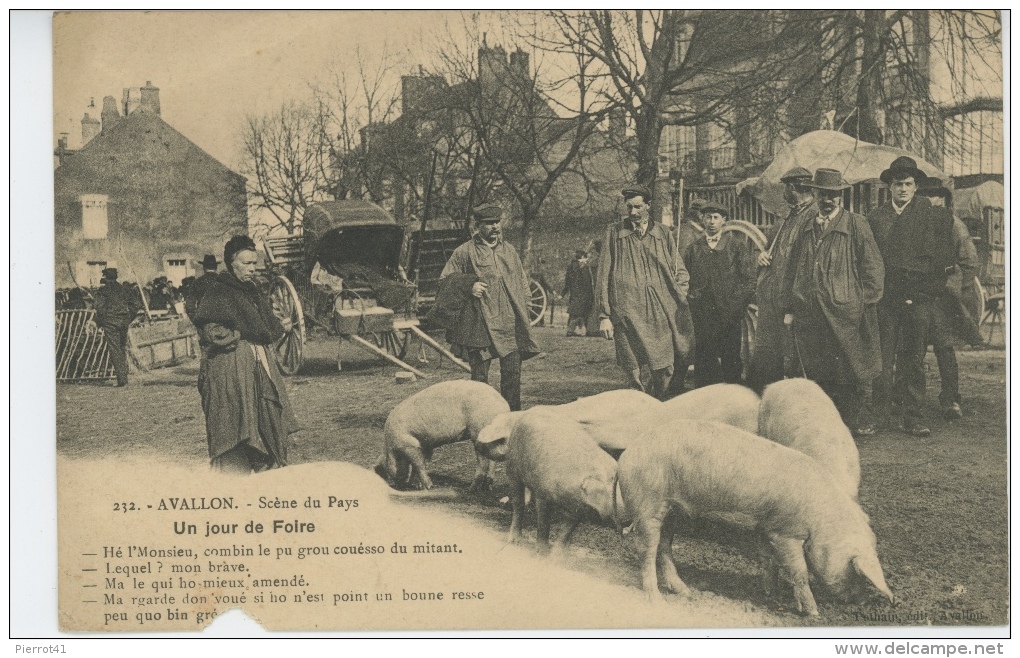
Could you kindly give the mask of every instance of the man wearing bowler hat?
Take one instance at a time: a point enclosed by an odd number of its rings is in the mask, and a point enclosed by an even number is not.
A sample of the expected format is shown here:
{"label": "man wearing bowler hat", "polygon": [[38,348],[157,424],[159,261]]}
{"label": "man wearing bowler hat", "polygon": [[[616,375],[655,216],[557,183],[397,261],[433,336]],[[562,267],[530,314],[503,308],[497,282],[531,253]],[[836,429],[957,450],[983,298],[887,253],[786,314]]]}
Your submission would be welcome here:
{"label": "man wearing bowler hat", "polygon": [[818,216],[818,210],[810,184],[813,176],[807,169],[797,166],[787,171],[780,180],[784,185],[784,199],[791,206],[788,215],[778,221],[765,233],[770,247],[759,255],[757,263],[759,267],[756,294],[758,313],[756,330],[754,339],[755,348],[748,370],[748,384],[760,393],[764,387],[784,377],[784,361],[786,357],[794,357],[792,345],[783,322],[782,300],[783,282],[787,271],[795,242],[802,235],[804,226]]}
{"label": "man wearing bowler hat", "polygon": [[467,356],[473,380],[487,383],[491,360],[498,357],[500,365],[500,393],[514,411],[521,410],[521,362],[538,354],[540,350],[531,335],[528,308],[530,296],[529,280],[519,256],[513,246],[503,240],[501,223],[502,209],[494,203],[472,209],[473,222],[476,233],[473,238],[455,249],[441,274],[441,278],[459,274],[471,275],[476,279],[467,290],[482,319],[485,332],[474,332],[469,345],[454,345],[455,350]]}
{"label": "man wearing bowler hat", "polygon": [[202,260],[203,274],[192,282],[187,291],[185,302],[185,311],[189,318],[195,318],[200,301],[209,287],[215,279],[218,263],[215,255],[207,254]]}
{"label": "man wearing bowler hat", "polygon": [[873,433],[870,423],[861,416],[865,393],[873,378],[882,372],[876,306],[883,294],[884,270],[881,256],[866,219],[841,207],[844,190],[850,187],[836,169],[817,169],[809,185],[815,192],[818,211],[800,230],[784,280],[783,294],[784,324],[792,329],[796,363],[795,370],[818,383],[834,402],[846,425],[859,435]]}
{"label": "man wearing bowler hat", "polygon": [[[631,386],[661,399],[665,396],[677,362],[685,362],[693,343],[693,329],[687,302],[689,276],[672,235],[665,227],[652,223],[649,217],[650,190],[640,185],[626,188],[622,191],[628,215],[623,221],[607,228],[597,274],[596,305],[599,311],[599,329],[603,337],[615,341],[617,362],[626,373]],[[647,368],[650,376],[647,388],[642,381],[642,368]]]}
{"label": "man wearing bowler hat", "polygon": [[122,387],[127,386],[129,370],[127,358],[127,337],[128,327],[140,309],[136,294],[118,283],[118,270],[114,268],[105,268],[102,272],[103,284],[95,294],[95,322],[103,331],[117,379],[117,386]]}
{"label": "man wearing bowler hat", "polygon": [[868,219],[885,262],[885,295],[879,307],[879,322],[881,337],[882,370],[873,387],[874,403],[883,424],[891,422],[892,400],[894,387],[900,400],[903,416],[899,428],[912,436],[923,437],[931,435],[921,413],[925,392],[925,378],[923,363],[927,350],[927,338],[936,322],[939,302],[946,293],[947,278],[956,264],[952,214],[948,209],[933,207],[928,199],[916,194],[919,186],[925,183],[927,177],[912,157],[899,156],[880,174],[880,180],[889,187],[890,200],[869,215]]}

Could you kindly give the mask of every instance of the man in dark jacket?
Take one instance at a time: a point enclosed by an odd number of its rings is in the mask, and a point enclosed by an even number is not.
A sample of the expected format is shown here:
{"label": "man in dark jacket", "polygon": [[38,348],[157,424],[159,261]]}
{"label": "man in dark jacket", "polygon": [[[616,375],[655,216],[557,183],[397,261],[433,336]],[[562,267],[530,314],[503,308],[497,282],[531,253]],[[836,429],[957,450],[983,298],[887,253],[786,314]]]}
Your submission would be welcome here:
{"label": "man in dark jacket", "polygon": [[881,256],[866,219],[841,207],[843,191],[849,187],[836,169],[818,169],[810,186],[815,191],[819,214],[802,227],[784,281],[783,296],[784,324],[792,328],[798,370],[819,384],[834,402],[846,425],[860,435],[875,432],[860,414],[868,384],[882,371],[876,305],[882,297],[885,274]]}
{"label": "man in dark jacket", "polygon": [[705,234],[686,249],[683,259],[690,278],[688,297],[695,335],[695,378],[697,388],[721,382],[738,383],[742,377],[741,346],[741,333],[742,321],[754,292],[756,271],[752,254],[743,240],[721,230],[729,214],[727,208],[710,201],[700,209]]}
{"label": "man in dark jacket", "polygon": [[95,295],[96,314],[95,322],[103,331],[117,379],[117,386],[122,387],[128,385],[127,336],[128,328],[140,308],[136,294],[118,283],[118,272],[116,268],[107,268],[102,271],[104,282]]}
{"label": "man in dark jacket", "polygon": [[194,280],[188,288],[185,303],[185,311],[189,318],[193,320],[196,316],[199,304],[203,296],[216,278],[216,274],[218,263],[215,255],[207,254],[202,260],[203,275]]}
{"label": "man in dark jacket", "polygon": [[586,266],[586,252],[580,249],[575,251],[575,256],[568,266],[565,277],[565,285],[563,291],[563,296],[569,296],[567,336],[584,336],[586,332],[586,320],[592,309],[594,290],[590,270]]}
{"label": "man in dark jacket", "polygon": [[939,316],[939,301],[946,293],[947,277],[956,263],[953,233],[953,218],[949,209],[933,207],[928,199],[916,195],[918,187],[927,178],[911,157],[900,156],[879,177],[890,188],[890,201],[869,214],[868,220],[885,262],[885,295],[879,307],[882,363],[881,375],[874,383],[874,403],[884,425],[890,421],[894,386],[902,406],[903,416],[899,429],[914,436],[923,437],[931,434],[921,415],[925,392],[924,360],[927,350],[927,339]]}
{"label": "man in dark jacket", "polygon": [[540,350],[531,335],[528,310],[529,292],[529,280],[519,256],[513,246],[503,240],[501,226],[502,209],[492,204],[475,208],[472,212],[477,233],[473,238],[455,249],[441,274],[441,279],[458,274],[471,274],[478,278],[470,287],[470,292],[483,320],[488,339],[485,345],[456,345],[465,352],[470,366],[473,380],[488,383],[488,373],[492,359],[498,358],[500,363],[500,392],[512,410],[520,410],[521,362],[538,354]]}
{"label": "man in dark jacket", "polygon": [[818,210],[811,188],[806,186],[812,181],[812,173],[801,167],[793,167],[780,179],[785,185],[785,200],[791,206],[787,217],[779,220],[765,233],[770,247],[759,255],[757,264],[759,268],[756,292],[758,311],[754,351],[748,370],[748,384],[760,393],[764,387],[784,377],[784,362],[787,357],[795,358],[788,332],[783,323],[783,311],[781,307],[783,284],[787,269],[792,266],[791,258],[795,242],[802,235],[804,225],[818,217]]}

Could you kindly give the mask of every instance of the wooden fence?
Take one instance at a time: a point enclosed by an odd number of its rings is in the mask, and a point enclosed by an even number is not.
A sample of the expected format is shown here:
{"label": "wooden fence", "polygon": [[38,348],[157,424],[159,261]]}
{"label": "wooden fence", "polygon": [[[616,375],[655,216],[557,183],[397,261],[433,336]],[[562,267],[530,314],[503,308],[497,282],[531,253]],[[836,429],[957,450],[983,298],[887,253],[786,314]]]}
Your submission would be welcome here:
{"label": "wooden fence", "polygon": [[116,377],[111,361],[103,331],[92,323],[95,313],[91,308],[78,310],[59,310],[55,312],[56,328],[56,373],[57,381],[65,382],[86,380],[99,381],[111,379]]}

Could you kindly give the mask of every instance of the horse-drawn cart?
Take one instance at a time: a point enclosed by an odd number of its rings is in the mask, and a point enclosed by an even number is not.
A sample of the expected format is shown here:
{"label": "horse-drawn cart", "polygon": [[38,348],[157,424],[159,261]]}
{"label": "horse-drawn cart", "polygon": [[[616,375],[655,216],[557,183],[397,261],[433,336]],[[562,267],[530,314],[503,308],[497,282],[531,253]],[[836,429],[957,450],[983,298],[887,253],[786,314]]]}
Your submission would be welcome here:
{"label": "horse-drawn cart", "polygon": [[400,260],[404,231],[389,213],[374,204],[363,201],[337,201],[314,204],[304,213],[301,236],[265,239],[264,243],[270,266],[270,297],[274,312],[281,320],[287,332],[277,349],[283,372],[296,374],[302,364],[307,321],[327,331],[424,379],[426,374],[404,361],[415,339],[433,348],[463,368],[468,367],[419,328],[417,287],[406,278]]}

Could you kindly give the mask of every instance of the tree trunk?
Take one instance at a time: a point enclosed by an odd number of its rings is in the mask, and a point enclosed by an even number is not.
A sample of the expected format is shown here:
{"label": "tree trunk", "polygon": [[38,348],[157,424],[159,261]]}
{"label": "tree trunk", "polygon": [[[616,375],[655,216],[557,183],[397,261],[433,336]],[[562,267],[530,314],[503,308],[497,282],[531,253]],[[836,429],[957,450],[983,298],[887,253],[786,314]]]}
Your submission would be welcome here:
{"label": "tree trunk", "polygon": [[637,153],[637,182],[650,188],[654,186],[657,175],[660,140],[663,126],[660,118],[657,113],[643,108],[637,114],[635,122],[636,134],[638,142]]}
{"label": "tree trunk", "polygon": [[882,77],[885,72],[883,40],[886,19],[884,10],[864,10],[864,29],[862,35],[863,54],[861,76],[858,87],[857,100],[858,121],[848,121],[848,127],[856,129],[856,135],[859,139],[876,144],[884,144],[883,123],[881,119]]}

